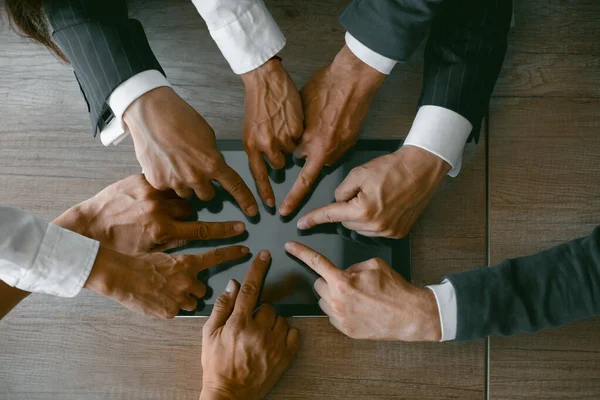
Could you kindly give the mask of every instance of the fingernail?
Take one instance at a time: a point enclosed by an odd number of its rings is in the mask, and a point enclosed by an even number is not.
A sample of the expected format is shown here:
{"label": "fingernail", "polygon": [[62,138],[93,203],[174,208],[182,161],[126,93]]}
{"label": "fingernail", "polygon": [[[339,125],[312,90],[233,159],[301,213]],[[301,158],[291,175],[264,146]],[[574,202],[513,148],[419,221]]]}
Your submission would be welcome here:
{"label": "fingernail", "polygon": [[286,251],[290,252],[293,248],[293,243],[291,242],[286,242],[284,247]]}
{"label": "fingernail", "polygon": [[249,253],[250,249],[247,247],[243,246],[241,249],[241,253],[245,255]]}
{"label": "fingernail", "polygon": [[248,215],[253,216],[257,214],[258,212],[258,207],[255,205],[248,207],[246,211]]}
{"label": "fingernail", "polygon": [[275,203],[274,199],[270,198],[266,200],[266,204],[270,207],[272,208],[275,207]]}
{"label": "fingernail", "polygon": [[259,255],[260,260],[264,261],[268,261],[270,258],[270,253],[267,251],[266,250],[262,250]]}
{"label": "fingernail", "polygon": [[233,281],[234,280],[229,280],[227,285],[225,289],[226,292],[231,293],[235,290],[235,285]]}
{"label": "fingernail", "polygon": [[241,233],[245,231],[245,224],[241,223],[236,223],[234,226],[234,231],[238,233]]}
{"label": "fingernail", "polygon": [[297,223],[297,228],[303,230],[308,228],[308,224],[306,219],[307,218],[303,217],[299,219]]}

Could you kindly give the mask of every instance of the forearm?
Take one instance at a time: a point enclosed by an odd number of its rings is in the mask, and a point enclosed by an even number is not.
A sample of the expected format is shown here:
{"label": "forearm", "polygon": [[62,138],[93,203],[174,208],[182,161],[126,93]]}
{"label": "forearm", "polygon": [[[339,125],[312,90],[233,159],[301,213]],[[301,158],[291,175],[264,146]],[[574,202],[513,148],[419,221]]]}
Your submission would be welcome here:
{"label": "forearm", "polygon": [[0,280],[0,320],[11,311],[18,304],[27,297],[30,293],[11,286]]}
{"label": "forearm", "polygon": [[600,314],[600,240],[600,229],[598,228],[589,236],[571,241],[534,255],[506,260],[494,267],[485,267],[453,275],[447,277],[455,288],[458,310],[457,341],[475,340],[493,334],[505,336],[525,332],[533,332],[546,328],[558,326]]}

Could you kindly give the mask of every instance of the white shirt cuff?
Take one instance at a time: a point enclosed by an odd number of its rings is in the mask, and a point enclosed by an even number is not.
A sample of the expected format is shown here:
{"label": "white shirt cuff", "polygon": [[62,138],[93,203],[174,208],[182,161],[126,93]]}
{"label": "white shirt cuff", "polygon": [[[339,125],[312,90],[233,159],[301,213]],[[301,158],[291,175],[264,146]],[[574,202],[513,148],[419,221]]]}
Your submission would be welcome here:
{"label": "white shirt cuff", "polygon": [[95,261],[99,246],[99,242],[49,223],[47,229],[31,268],[14,286],[22,290],[38,293],[44,293],[64,297],[75,297],[83,287],[88,278]]}
{"label": "white shirt cuff", "polygon": [[397,63],[397,61],[385,57],[367,47],[355,38],[348,32],[346,32],[345,37],[346,44],[356,57],[371,67],[386,75],[390,74],[393,68]]}
{"label": "white shirt cuff", "polygon": [[442,332],[442,336],[440,341],[448,341],[456,339],[457,323],[457,306],[455,290],[451,282],[446,279],[441,284],[426,286],[428,289],[432,290],[435,296],[438,308],[440,319],[440,324]]}
{"label": "white shirt cuff", "polygon": [[148,70],[139,73],[133,76],[122,83],[114,90],[108,98],[107,102],[113,113],[114,119],[102,130],[100,135],[103,145],[107,146],[111,144],[115,145],[122,141],[129,133],[123,121],[123,114],[134,101],[146,93],[156,88],[166,86],[171,86],[163,74],[156,70]]}
{"label": "white shirt cuff", "polygon": [[[259,67],[284,48],[286,39],[262,0],[235,3],[235,8],[230,2],[219,0],[194,0],[193,2],[199,12],[206,22],[211,35],[235,74],[243,74]],[[243,11],[239,9],[245,6],[249,7]]]}
{"label": "white shirt cuff", "polygon": [[431,105],[423,105],[418,111],[410,131],[403,144],[419,147],[432,153],[439,157],[448,163],[452,168],[448,175],[452,177],[456,177],[460,171],[462,163],[462,154],[468,138],[472,129],[471,123],[461,115],[451,110],[442,107]]}

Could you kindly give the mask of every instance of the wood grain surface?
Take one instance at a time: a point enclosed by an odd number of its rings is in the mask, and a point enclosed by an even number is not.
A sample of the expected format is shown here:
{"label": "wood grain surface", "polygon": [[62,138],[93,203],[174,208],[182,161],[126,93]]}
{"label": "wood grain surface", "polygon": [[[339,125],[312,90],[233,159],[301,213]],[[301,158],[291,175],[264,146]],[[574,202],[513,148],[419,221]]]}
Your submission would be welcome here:
{"label": "wood grain surface", "polygon": [[[530,254],[574,238],[589,234],[600,222],[600,99],[573,99],[569,98],[535,99],[495,99],[492,104],[490,124],[490,244],[492,265],[504,258]],[[491,337],[490,342],[490,399],[600,399],[600,344],[596,338],[600,329],[600,321],[594,319],[532,335],[522,335],[511,338]]]}
{"label": "wood grain surface", "polygon": [[[574,238],[589,234],[600,222],[600,96],[600,3],[594,0],[568,2],[552,0],[543,1],[514,2],[516,24],[509,36],[509,51],[496,88],[490,111],[489,199],[490,231],[489,247],[492,265],[504,258],[530,254]],[[595,339],[600,328],[600,321],[594,319],[531,335],[522,335],[512,338],[490,337],[489,381],[489,399],[600,399],[600,385],[597,378],[600,373],[599,345]]]}
{"label": "wood grain surface", "polygon": [[[0,399],[14,400],[59,399],[195,399],[201,388],[201,320],[157,321],[133,315],[107,300],[84,292],[72,300],[40,295],[31,296],[0,323]],[[70,69],[54,60],[47,52],[10,32],[4,20],[0,29],[0,105],[3,117],[0,133],[0,204],[18,206],[50,220],[72,205],[91,196],[109,184],[139,170],[130,142],[104,149],[98,140],[92,140],[84,103]],[[432,399],[437,398],[484,399],[484,342],[461,345],[378,343],[350,340],[333,329],[325,319],[308,318],[290,321],[303,332],[301,351],[292,366],[268,398],[295,399]],[[189,0],[131,2],[132,15],[143,22],[152,47],[177,91],[208,119],[220,138],[239,138],[243,115],[243,92],[240,80],[229,69]],[[436,283],[445,274],[478,266],[485,263],[485,146],[469,146],[460,178],[446,181],[413,233],[413,275],[417,284]],[[347,1],[301,1],[284,0],[266,2],[289,40],[282,56],[297,85],[301,87],[315,70],[329,63],[343,44],[343,31],[336,18]],[[421,84],[422,50],[409,63],[398,65],[375,100],[363,134],[369,138],[405,136],[413,118]]]}

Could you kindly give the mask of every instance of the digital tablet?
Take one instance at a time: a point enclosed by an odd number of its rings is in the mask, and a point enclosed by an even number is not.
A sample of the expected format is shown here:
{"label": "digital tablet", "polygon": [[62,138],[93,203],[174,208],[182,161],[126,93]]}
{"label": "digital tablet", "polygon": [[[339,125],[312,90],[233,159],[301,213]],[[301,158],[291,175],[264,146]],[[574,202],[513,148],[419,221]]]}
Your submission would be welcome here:
{"label": "digital tablet", "polygon": [[[207,295],[200,302],[195,312],[180,311],[179,317],[201,317],[210,315],[216,298],[224,289],[230,278],[242,283],[252,260],[261,249],[268,249],[273,257],[262,289],[260,302],[272,303],[279,314],[285,316],[323,316],[313,285],[318,275],[300,261],[287,254],[283,245],[290,240],[298,241],[322,253],[339,268],[345,269],[356,263],[375,257],[383,258],[397,271],[410,281],[410,244],[408,238],[400,240],[384,239],[373,240],[348,231],[339,224],[325,224],[306,231],[296,229],[297,220],[308,211],[334,202],[334,192],[336,188],[353,168],[397,149],[402,142],[390,140],[362,140],[336,165],[325,169],[313,190],[296,212],[285,218],[262,203],[252,176],[245,151],[241,141],[216,141],[227,163],[240,174],[261,206],[258,217],[246,218],[231,196],[217,185],[217,194],[211,202],[192,201],[197,210],[197,220],[211,222],[241,220],[246,222],[247,232],[240,237],[222,240],[198,241],[176,250],[176,254],[195,254],[231,244],[243,244],[250,248],[251,254],[244,259],[219,265],[201,273],[198,278],[208,286]],[[295,160],[290,156],[284,169],[269,172],[277,204],[281,203],[292,187],[302,167],[302,160]]]}

